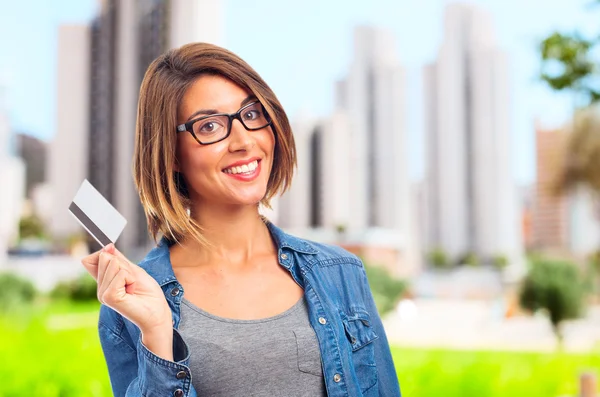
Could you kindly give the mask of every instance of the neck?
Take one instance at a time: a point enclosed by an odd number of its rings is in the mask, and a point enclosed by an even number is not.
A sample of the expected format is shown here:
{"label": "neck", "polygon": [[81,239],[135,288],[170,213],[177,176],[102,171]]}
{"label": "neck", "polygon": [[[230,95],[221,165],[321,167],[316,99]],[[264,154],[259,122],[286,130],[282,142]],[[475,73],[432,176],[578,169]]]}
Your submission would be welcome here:
{"label": "neck", "polygon": [[209,205],[205,204],[198,204],[191,212],[193,219],[201,226],[204,236],[210,245],[207,247],[200,246],[194,239],[185,239],[182,243],[183,250],[194,257],[192,263],[201,265],[220,264],[237,264],[242,265],[249,262],[252,257],[274,251],[274,246],[267,227],[259,214],[257,205]]}

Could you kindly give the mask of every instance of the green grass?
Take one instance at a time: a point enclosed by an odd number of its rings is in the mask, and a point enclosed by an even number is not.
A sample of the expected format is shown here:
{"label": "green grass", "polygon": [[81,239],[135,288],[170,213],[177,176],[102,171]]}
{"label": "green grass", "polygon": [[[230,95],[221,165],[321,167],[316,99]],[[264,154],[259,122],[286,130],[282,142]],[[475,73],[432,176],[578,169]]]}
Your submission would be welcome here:
{"label": "green grass", "polygon": [[[14,311],[10,314],[0,315],[0,397],[108,397],[112,395],[105,365],[96,330],[98,303],[79,304],[65,302],[61,303],[44,303]],[[600,375],[600,352],[581,355],[560,353],[552,354],[512,352],[461,351],[393,348],[392,352],[404,397],[544,397],[577,396],[577,378],[582,370],[591,369]]]}
{"label": "green grass", "polygon": [[427,350],[393,347],[392,352],[404,397],[416,396],[421,397],[464,397],[468,396],[489,397],[540,397],[577,396],[578,375],[584,370],[591,370],[600,376],[600,352],[584,354],[507,352],[477,351]]}
{"label": "green grass", "polygon": [[[62,303],[49,305],[45,304],[14,310],[12,314],[0,316],[0,397],[96,397],[112,395],[103,357],[96,330],[98,303],[84,304]],[[77,327],[69,328],[74,322]]]}

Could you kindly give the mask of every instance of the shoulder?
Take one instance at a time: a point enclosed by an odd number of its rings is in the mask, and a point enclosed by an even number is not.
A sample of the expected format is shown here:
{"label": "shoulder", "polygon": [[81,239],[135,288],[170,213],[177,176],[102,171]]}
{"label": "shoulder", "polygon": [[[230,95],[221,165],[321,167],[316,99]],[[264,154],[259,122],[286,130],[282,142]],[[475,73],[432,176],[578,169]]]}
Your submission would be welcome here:
{"label": "shoulder", "polygon": [[314,241],[296,236],[285,232],[271,223],[267,224],[279,250],[287,249],[295,252],[299,257],[303,259],[304,264],[311,266],[317,265],[323,267],[327,266],[348,265],[359,267],[364,267],[360,258],[341,247],[333,244],[328,244]]}
{"label": "shoulder", "polygon": [[341,247],[336,245],[323,243],[302,239],[307,244],[315,249],[316,253],[314,255],[314,261],[320,266],[345,265],[345,264],[363,267],[363,264],[360,258],[354,254]]}

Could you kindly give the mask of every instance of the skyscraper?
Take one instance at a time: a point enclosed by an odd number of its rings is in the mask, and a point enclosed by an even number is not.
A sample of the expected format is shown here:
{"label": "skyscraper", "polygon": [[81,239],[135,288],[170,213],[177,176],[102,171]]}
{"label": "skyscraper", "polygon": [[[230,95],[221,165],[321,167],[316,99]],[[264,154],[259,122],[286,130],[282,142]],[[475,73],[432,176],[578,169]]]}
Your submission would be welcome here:
{"label": "skyscraper", "polygon": [[564,159],[565,146],[568,135],[564,129],[546,129],[536,126],[536,171],[537,177],[535,188],[534,202],[532,216],[532,244],[534,248],[546,250],[566,250],[568,243],[568,199],[566,195],[556,194],[553,188],[559,174],[561,164]]}
{"label": "skyscraper", "polygon": [[36,186],[46,181],[46,160],[47,146],[46,142],[27,134],[17,134],[16,137],[17,154],[24,162],[26,166],[26,193],[27,197],[31,197],[32,191]]}
{"label": "skyscraper", "polygon": [[[168,49],[190,42],[199,41],[218,43],[222,41],[220,4],[219,0],[180,0],[176,1],[160,0],[102,0],[98,17],[91,24],[87,48],[81,59],[89,61],[87,82],[80,85],[82,92],[73,93],[72,100],[88,108],[82,114],[89,114],[86,125],[78,127],[81,135],[86,137],[86,143],[74,142],[71,148],[77,148],[86,154],[86,163],[80,176],[73,175],[69,179],[78,185],[85,176],[127,219],[128,223],[119,240],[119,247],[134,258],[141,256],[149,244],[146,221],[133,181],[132,166],[138,93],[143,76],[151,61]],[[57,205],[72,197],[73,192],[62,189]],[[59,125],[68,120],[67,115],[59,113]],[[78,106],[65,100],[64,107],[73,108]]]}
{"label": "skyscraper", "polygon": [[297,165],[290,188],[278,201],[278,221],[280,226],[289,229],[305,229],[311,227],[311,221],[313,217],[312,202],[313,192],[317,187],[312,179],[315,165],[313,161],[314,153],[312,149],[313,136],[318,128],[318,123],[307,115],[301,117],[297,117],[298,121],[292,123],[296,149]]}
{"label": "skyscraper", "polygon": [[316,121],[301,119],[294,126],[298,155],[298,176],[293,182],[293,189],[280,200],[279,223],[284,227],[293,229],[305,237],[331,243],[342,243],[346,248],[368,260],[383,263],[395,276],[413,274],[419,266],[415,223],[411,216],[411,193],[408,178],[406,148],[404,137],[404,72],[396,58],[393,38],[390,32],[363,25],[354,31],[354,57],[347,77],[336,84],[336,108],[330,116]]}
{"label": "skyscraper", "polygon": [[48,178],[51,188],[54,211],[51,216],[49,227],[53,235],[60,240],[80,231],[79,226],[69,213],[67,209],[83,179],[87,177],[88,151],[88,144],[93,149],[101,147],[102,142],[89,141],[88,128],[90,91],[88,85],[90,72],[89,55],[89,27],[80,25],[66,25],[60,27],[58,33],[57,101],[57,116],[56,133],[49,146],[48,163]]}
{"label": "skyscraper", "polygon": [[0,194],[0,269],[4,264],[6,257],[8,244],[18,237],[18,226],[25,194],[25,167],[23,161],[14,155],[12,145],[12,135],[7,111],[4,100],[4,88],[0,80],[0,180],[2,184],[2,194]]}
{"label": "skyscraper", "polygon": [[347,116],[349,148],[348,154],[350,159],[348,172],[352,180],[348,197],[350,202],[349,217],[346,225],[352,230],[359,230],[371,227],[380,227],[410,233],[410,194],[407,168],[404,123],[404,72],[396,58],[393,37],[390,32],[366,26],[357,27],[354,34],[354,56],[348,76],[337,87],[338,109],[343,110]]}
{"label": "skyscraper", "polygon": [[442,247],[453,259],[470,252],[486,259],[499,255],[507,256],[515,261],[519,259],[522,251],[516,197],[516,188],[511,177],[508,75],[507,55],[495,44],[490,15],[475,6],[467,4],[453,4],[446,7],[444,40],[435,63],[426,67],[424,72],[426,96],[427,164],[427,245],[429,249]]}

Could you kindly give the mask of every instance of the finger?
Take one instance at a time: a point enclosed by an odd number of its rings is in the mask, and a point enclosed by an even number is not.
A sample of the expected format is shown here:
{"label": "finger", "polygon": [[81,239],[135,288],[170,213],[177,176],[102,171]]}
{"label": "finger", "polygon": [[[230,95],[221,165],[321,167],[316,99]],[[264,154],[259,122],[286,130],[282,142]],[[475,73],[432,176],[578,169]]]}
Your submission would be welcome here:
{"label": "finger", "polygon": [[98,265],[98,277],[97,279],[98,285],[101,285],[103,282],[105,274],[110,263],[113,258],[116,258],[112,255],[104,251],[100,253],[100,255]]}
{"label": "finger", "polygon": [[143,269],[134,263],[129,260],[126,256],[115,247],[114,244],[110,244],[106,247],[110,247],[110,251],[108,251],[116,257],[120,259],[122,264],[123,264],[132,275],[138,275],[140,270],[144,271]]}
{"label": "finger", "polygon": [[113,243],[110,243],[102,248],[102,251],[107,252],[111,254],[114,254],[115,247]]}
{"label": "finger", "polygon": [[97,251],[87,256],[82,259],[81,262],[84,267],[92,277],[96,280],[97,280],[98,276],[98,264],[101,251]]}
{"label": "finger", "polygon": [[97,293],[98,300],[102,303],[102,297],[104,293],[108,288],[110,284],[121,269],[122,267],[117,259],[113,257],[114,258],[110,259],[105,272],[102,279],[102,282],[98,284]]}
{"label": "finger", "polygon": [[128,270],[122,267],[118,271],[115,276],[107,287],[103,292],[101,298],[103,302],[110,307],[120,312],[124,303],[127,302],[128,295],[127,288],[135,283],[135,279]]}

